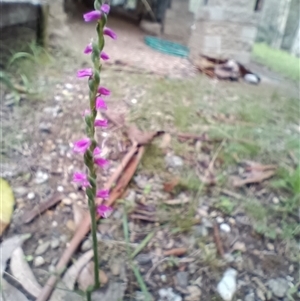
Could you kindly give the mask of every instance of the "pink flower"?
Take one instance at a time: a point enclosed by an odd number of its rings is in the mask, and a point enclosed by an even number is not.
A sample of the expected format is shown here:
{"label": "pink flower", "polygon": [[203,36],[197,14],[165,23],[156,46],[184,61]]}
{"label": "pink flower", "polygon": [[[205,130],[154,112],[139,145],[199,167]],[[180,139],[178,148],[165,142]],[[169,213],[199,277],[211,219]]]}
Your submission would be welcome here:
{"label": "pink flower", "polygon": [[85,153],[88,148],[89,148],[91,144],[91,140],[88,138],[84,138],[80,140],[79,140],[74,143],[74,146],[73,151],[76,153]]}
{"label": "pink flower", "polygon": [[84,187],[86,187],[90,186],[89,181],[88,183],[87,175],[84,173],[79,172],[75,172],[73,175],[73,182],[74,182]]}
{"label": "pink flower", "polygon": [[104,87],[100,87],[99,86],[98,91],[99,94],[107,96],[111,94],[111,91],[108,89]]}
{"label": "pink flower", "polygon": [[77,72],[77,76],[78,78],[85,77],[89,77],[93,75],[92,69],[90,68],[85,68],[87,69],[82,69]]}
{"label": "pink flower", "polygon": [[101,150],[98,146],[96,147],[95,148],[93,152],[94,159],[95,158],[99,157],[100,153],[101,155]]}
{"label": "pink flower", "polygon": [[82,114],[83,118],[84,117],[88,115],[90,115],[90,113],[91,113],[89,109],[85,109],[85,110]]}
{"label": "pink flower", "polygon": [[97,156],[98,157],[94,157],[94,163],[99,166],[99,167],[104,168],[108,167],[109,163],[108,160],[105,159]]}
{"label": "pink flower", "polygon": [[84,21],[86,22],[90,22],[95,20],[99,20],[101,17],[102,13],[100,12],[101,11],[96,10],[92,11],[83,15]]}
{"label": "pink flower", "polygon": [[107,14],[108,14],[110,10],[110,6],[107,4],[103,4],[101,7],[101,11]]}
{"label": "pink flower", "polygon": [[96,108],[97,110],[101,109],[106,110],[107,108],[107,106],[104,100],[105,99],[100,98],[102,97],[97,97],[96,102]]}
{"label": "pink flower", "polygon": [[105,200],[109,198],[109,190],[105,189],[104,189],[97,191],[96,196],[97,197],[102,199],[106,199]]}
{"label": "pink flower", "polygon": [[99,120],[95,120],[94,125],[96,127],[107,127],[108,123],[108,120],[104,119],[97,119]]}
{"label": "pink flower", "polygon": [[92,44],[90,44],[92,43],[88,44],[84,50],[84,53],[87,54],[91,53],[92,51]]}
{"label": "pink flower", "polygon": [[97,211],[98,215],[99,215],[104,218],[110,217],[109,216],[111,213],[113,209],[111,207],[104,205],[100,205],[97,207]]}
{"label": "pink flower", "polygon": [[106,60],[104,61],[109,60],[109,56],[104,52],[102,51],[100,55],[101,59]]}
{"label": "pink flower", "polygon": [[103,31],[104,35],[106,35],[115,40],[117,39],[117,36],[115,32],[111,29],[107,27],[105,27]]}

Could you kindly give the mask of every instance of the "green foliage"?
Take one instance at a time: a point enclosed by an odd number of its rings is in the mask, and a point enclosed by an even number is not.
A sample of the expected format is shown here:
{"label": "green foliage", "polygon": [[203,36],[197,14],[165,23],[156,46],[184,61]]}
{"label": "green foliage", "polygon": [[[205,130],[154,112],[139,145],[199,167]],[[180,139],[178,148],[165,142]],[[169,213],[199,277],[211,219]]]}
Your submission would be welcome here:
{"label": "green foliage", "polygon": [[282,50],[274,49],[267,45],[263,43],[256,43],[253,48],[253,55],[254,59],[263,64],[291,79],[296,81],[300,81],[299,67],[300,63],[300,59]]}
{"label": "green foliage", "polygon": [[291,172],[290,172],[286,169],[282,168],[277,172],[278,179],[272,181],[272,186],[277,189],[282,189],[287,191],[291,193],[295,196],[296,196],[300,194],[300,164],[297,169],[295,171]]}
{"label": "green foliage", "polygon": [[234,210],[236,206],[236,205],[233,201],[226,197],[221,196],[219,201],[214,205],[216,208],[220,210],[224,213],[230,215]]}

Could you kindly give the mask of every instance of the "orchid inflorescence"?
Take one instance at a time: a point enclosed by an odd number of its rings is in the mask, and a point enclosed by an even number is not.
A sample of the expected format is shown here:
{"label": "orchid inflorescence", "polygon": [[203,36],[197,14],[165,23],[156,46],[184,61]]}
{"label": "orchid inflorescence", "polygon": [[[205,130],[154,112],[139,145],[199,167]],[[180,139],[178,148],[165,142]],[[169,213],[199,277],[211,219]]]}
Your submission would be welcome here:
{"label": "orchid inflorescence", "polygon": [[[107,96],[111,94],[110,90],[105,87],[99,85],[100,81],[101,59],[105,61],[109,59],[109,56],[103,51],[104,45],[104,35],[111,37],[112,39],[116,39],[116,35],[113,30],[105,26],[107,17],[111,7],[107,4],[100,4],[100,8],[83,15],[85,22],[97,21],[98,42],[92,42],[88,44],[84,50],[84,54],[91,54],[94,65],[94,69],[90,68],[82,69],[77,72],[77,77],[81,78],[84,77],[89,77],[90,97],[90,109],[85,110],[83,115],[85,119],[88,137],[79,140],[74,143],[74,152],[84,154],[86,165],[89,171],[89,176],[84,173],[76,172],[73,177],[73,181],[78,184],[87,189],[87,195],[91,194],[95,199],[95,196],[106,200],[109,196],[108,190],[98,191],[93,194],[93,186],[96,179],[95,174],[95,165],[104,168],[108,166],[108,161],[101,157],[101,151],[94,139],[95,127],[105,128],[108,124],[107,119],[96,119],[98,109],[99,110],[106,110],[107,106],[103,96]],[[104,205],[100,205],[97,209],[98,214],[103,217],[107,217],[107,211],[112,210]],[[95,6],[99,8],[99,1],[96,1]]]}

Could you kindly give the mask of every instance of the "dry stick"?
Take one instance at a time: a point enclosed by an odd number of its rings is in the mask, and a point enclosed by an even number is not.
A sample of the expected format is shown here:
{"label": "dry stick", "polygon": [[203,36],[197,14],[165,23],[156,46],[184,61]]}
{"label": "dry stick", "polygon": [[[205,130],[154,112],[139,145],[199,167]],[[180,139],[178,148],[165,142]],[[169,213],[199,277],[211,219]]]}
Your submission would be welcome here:
{"label": "dry stick", "polygon": [[220,238],[218,225],[216,224],[215,223],[213,228],[214,232],[214,239],[217,249],[217,250],[219,254],[223,259],[224,256],[224,251],[222,243]]}
{"label": "dry stick", "polygon": [[[120,177],[118,185],[114,188],[111,194],[107,205],[111,206],[120,195],[124,192],[125,188],[122,189],[121,185],[128,184],[134,174],[140,160],[144,151],[144,147],[140,147],[138,154],[132,164],[132,166],[128,165],[130,161],[136,152],[138,146],[133,145],[131,149],[123,159],[121,164],[111,177],[105,186],[108,190],[114,183]],[[81,242],[90,230],[90,226],[91,222],[89,213],[86,213],[82,221],[81,225],[76,232],[73,237],[68,247],[63,254],[56,267],[56,271],[62,271],[65,267]],[[50,295],[57,281],[57,277],[53,274],[48,280],[42,290],[36,301],[46,301]],[[127,170],[131,174],[127,175],[127,179],[124,179],[126,175]],[[121,177],[120,176],[122,172],[125,167],[127,167]]]}

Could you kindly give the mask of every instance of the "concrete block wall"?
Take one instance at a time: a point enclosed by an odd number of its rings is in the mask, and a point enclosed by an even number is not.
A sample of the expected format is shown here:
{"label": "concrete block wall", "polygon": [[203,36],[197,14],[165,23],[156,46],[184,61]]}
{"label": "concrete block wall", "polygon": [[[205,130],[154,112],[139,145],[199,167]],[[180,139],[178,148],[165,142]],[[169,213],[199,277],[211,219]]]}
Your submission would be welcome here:
{"label": "concrete block wall", "polygon": [[195,28],[192,32],[189,40],[190,58],[193,60],[197,59],[201,53],[202,54],[218,58],[232,58],[242,63],[246,64],[250,61],[252,46],[256,37],[257,31],[257,25],[260,17],[259,13],[254,11],[255,4],[255,0],[208,0],[207,5],[200,6],[199,10],[195,16]]}
{"label": "concrete block wall", "polygon": [[163,35],[166,39],[181,43],[181,44],[188,45],[191,33],[191,27],[194,21],[194,14],[189,11],[189,0],[172,0],[171,8],[167,9],[164,21],[163,28]]}

